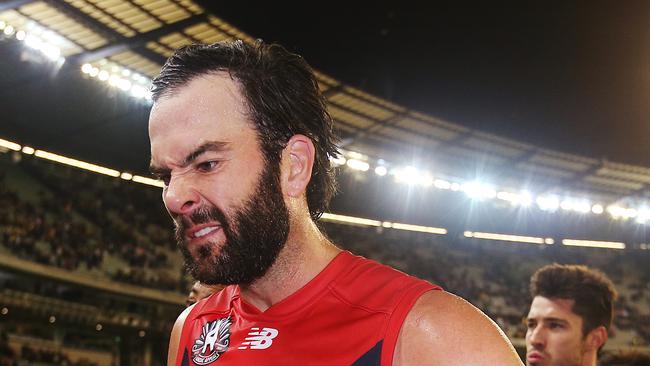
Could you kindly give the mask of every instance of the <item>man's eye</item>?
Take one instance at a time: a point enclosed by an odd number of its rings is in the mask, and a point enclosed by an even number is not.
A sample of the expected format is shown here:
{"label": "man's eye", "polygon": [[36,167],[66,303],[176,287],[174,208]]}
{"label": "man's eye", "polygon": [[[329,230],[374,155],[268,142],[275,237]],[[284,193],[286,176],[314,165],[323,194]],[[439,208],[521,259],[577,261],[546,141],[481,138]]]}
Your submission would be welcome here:
{"label": "man's eye", "polygon": [[528,329],[532,329],[535,328],[536,324],[537,323],[529,321],[525,323],[527,324],[526,325]]}
{"label": "man's eye", "polygon": [[215,169],[218,165],[218,161],[208,161],[200,163],[197,166],[197,170],[201,171],[202,172],[209,172]]}
{"label": "man's eye", "polygon": [[549,326],[549,328],[554,329],[559,329],[563,328],[563,325],[559,323],[550,323]]}

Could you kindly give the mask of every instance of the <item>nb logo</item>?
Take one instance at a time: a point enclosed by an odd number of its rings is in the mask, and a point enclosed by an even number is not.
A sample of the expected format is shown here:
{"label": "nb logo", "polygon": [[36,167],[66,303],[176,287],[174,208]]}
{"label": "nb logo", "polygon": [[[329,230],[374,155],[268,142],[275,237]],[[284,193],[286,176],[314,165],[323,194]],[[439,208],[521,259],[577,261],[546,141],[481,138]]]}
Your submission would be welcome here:
{"label": "nb logo", "polygon": [[271,328],[262,328],[260,331],[260,328],[251,328],[251,329],[241,346],[238,347],[238,349],[265,349],[269,348],[272,344],[274,338],[279,334],[278,330]]}

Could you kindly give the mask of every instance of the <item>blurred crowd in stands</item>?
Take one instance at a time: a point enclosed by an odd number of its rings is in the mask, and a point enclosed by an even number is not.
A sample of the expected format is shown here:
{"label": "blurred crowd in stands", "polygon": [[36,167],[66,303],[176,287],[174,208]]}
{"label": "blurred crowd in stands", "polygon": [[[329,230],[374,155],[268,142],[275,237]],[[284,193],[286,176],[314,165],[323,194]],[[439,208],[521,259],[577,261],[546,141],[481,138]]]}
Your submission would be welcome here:
{"label": "blurred crowd in stands", "polygon": [[[0,249],[22,258],[72,271],[100,274],[115,281],[185,293],[189,287],[175,246],[170,219],[166,216],[157,189],[32,159],[25,159],[12,167],[26,176],[22,188],[8,182],[5,174],[0,173]],[[357,254],[371,258],[442,286],[447,290],[467,299],[494,319],[511,338],[523,338],[526,330],[522,320],[530,303],[527,281],[536,268],[551,262],[585,264],[603,270],[616,284],[620,293],[613,336],[630,345],[650,344],[650,280],[649,251],[621,251],[498,243],[474,241],[463,237],[443,236],[378,228],[363,228],[329,224],[323,225],[334,243]]]}
{"label": "blurred crowd in stands", "polygon": [[545,264],[556,262],[561,263],[584,264],[597,268],[609,275],[617,286],[620,297],[616,305],[616,318],[612,336],[627,345],[650,345],[650,266],[650,253],[645,252],[629,253],[622,251],[530,245],[471,240],[463,238],[438,237],[426,234],[403,232],[380,228],[367,228],[363,229],[347,226],[327,224],[326,231],[334,242],[353,252],[390,265],[405,272],[428,280],[468,300],[497,322],[510,338],[525,338],[526,327],[523,320],[531,300],[528,289],[529,279],[533,272]]}
{"label": "blurred crowd in stands", "polygon": [[36,161],[23,161],[11,171],[29,175],[20,189],[10,189],[6,181],[6,172],[0,173],[0,241],[5,248],[18,257],[68,270],[82,270],[100,274],[121,282],[173,291],[185,291],[187,284],[183,279],[180,260],[171,262],[169,257],[175,255],[175,246],[170,221],[165,215],[157,191],[150,188],[77,170]]}

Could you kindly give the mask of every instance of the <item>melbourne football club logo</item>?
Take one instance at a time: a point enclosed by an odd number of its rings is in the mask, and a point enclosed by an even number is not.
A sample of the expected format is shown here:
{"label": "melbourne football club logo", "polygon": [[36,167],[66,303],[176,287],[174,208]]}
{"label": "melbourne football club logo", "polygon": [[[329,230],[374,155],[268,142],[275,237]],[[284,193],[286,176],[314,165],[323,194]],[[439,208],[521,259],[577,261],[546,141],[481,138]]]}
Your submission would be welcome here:
{"label": "melbourne football club logo", "polygon": [[222,318],[205,324],[202,329],[201,335],[196,339],[192,348],[192,361],[197,365],[207,365],[215,361],[227,350],[230,340],[230,327],[232,323],[230,317],[226,318]]}

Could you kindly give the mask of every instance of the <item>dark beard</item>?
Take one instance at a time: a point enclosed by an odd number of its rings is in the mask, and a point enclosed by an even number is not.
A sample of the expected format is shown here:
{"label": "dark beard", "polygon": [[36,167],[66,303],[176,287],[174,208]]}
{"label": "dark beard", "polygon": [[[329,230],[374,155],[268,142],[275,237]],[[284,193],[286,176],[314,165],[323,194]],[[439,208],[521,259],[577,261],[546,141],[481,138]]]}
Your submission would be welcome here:
{"label": "dark beard", "polygon": [[[175,217],[177,243],[184,257],[186,270],[197,280],[209,285],[219,284],[226,285],[234,284],[247,285],[264,275],[275,262],[288,237],[289,231],[289,214],[283,198],[280,182],[279,164],[269,163],[266,167],[259,179],[254,193],[239,207],[234,209],[234,214],[228,217],[216,206],[204,206],[194,211],[189,217]],[[193,224],[197,224],[219,221],[226,240],[216,257],[212,252],[213,244],[208,242],[197,248],[198,258],[193,257],[185,242],[185,232]]]}

